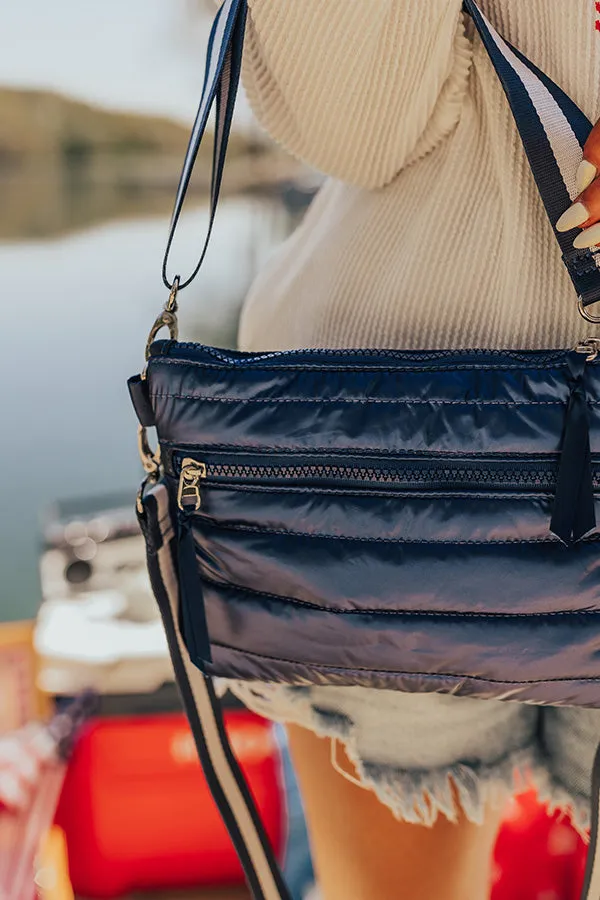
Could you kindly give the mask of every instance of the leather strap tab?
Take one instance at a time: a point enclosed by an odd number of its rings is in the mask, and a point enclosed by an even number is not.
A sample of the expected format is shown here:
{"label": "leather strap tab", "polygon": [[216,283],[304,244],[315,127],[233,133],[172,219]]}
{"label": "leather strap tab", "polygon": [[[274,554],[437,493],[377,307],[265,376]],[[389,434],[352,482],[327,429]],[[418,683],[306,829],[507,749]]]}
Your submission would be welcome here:
{"label": "leather strap tab", "polygon": [[156,423],[153,409],[150,400],[147,380],[140,375],[130,377],[127,383],[130,396],[140,424],[145,427],[153,427]]}

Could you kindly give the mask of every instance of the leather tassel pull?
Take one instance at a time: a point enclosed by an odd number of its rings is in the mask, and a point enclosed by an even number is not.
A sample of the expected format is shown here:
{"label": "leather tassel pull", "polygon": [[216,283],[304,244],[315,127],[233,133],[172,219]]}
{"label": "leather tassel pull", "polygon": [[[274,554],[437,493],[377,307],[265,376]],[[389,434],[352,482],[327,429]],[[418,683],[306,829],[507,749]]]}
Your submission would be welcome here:
{"label": "leather tassel pull", "polygon": [[583,377],[584,373],[584,364],[573,386],[567,409],[554,506],[550,530],[566,544],[571,544],[578,541],[595,528],[596,524],[591,459],[589,427],[589,413]]}
{"label": "leather tassel pull", "polygon": [[180,627],[186,646],[195,665],[203,669],[203,663],[212,661],[205,610],[204,597],[192,529],[186,516],[181,516],[179,524],[178,545],[178,564],[180,599]]}

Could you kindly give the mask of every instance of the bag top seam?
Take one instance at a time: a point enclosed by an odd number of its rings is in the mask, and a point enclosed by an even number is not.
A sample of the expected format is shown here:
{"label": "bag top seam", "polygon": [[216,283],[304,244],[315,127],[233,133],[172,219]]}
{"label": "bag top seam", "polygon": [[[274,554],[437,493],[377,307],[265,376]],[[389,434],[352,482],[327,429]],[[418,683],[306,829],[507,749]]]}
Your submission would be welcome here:
{"label": "bag top seam", "polygon": [[471,371],[498,372],[519,370],[524,372],[557,371],[569,368],[567,361],[561,362],[552,361],[546,364],[540,361],[532,361],[530,365],[522,364],[494,364],[466,363],[418,366],[405,364],[396,366],[353,365],[296,364],[267,365],[263,366],[225,363],[221,366],[197,360],[184,360],[165,357],[151,357],[149,364],[149,372],[156,366],[179,366],[183,368],[200,368],[221,373],[226,372],[230,373],[249,372],[254,374],[277,371],[301,372],[303,371],[320,372],[324,371],[360,374],[366,372],[371,373],[393,374],[401,372],[410,372],[416,374],[423,372]]}
{"label": "bag top seam", "polygon": [[[149,395],[152,400],[159,399],[172,399],[231,404],[275,404],[280,403],[355,404],[376,404],[435,405],[446,406],[450,405],[479,407],[492,406],[518,407],[531,406],[552,406],[567,407],[568,397],[564,400],[524,400],[520,401],[504,400],[448,400],[441,398],[424,399],[420,398],[336,398],[306,397],[248,398],[206,396],[194,394],[184,394],[164,392],[153,392]],[[588,406],[599,406],[600,402],[587,399]]]}

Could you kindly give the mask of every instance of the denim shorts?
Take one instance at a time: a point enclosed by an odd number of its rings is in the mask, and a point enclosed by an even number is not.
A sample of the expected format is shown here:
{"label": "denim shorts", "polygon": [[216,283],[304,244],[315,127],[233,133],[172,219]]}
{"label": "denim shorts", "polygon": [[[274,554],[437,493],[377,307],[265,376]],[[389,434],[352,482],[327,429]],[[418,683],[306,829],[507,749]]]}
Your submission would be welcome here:
{"label": "denim shorts", "polygon": [[576,828],[583,834],[590,825],[591,770],[600,736],[600,710],[529,705],[512,701],[481,700],[438,693],[404,693],[357,687],[317,686],[295,686],[250,682],[228,682],[229,689],[249,707],[267,718],[283,723],[293,723],[343,743],[363,786],[372,789],[382,803],[389,807],[398,819],[432,826],[440,812],[453,821],[457,813],[452,786],[454,782],[462,808],[470,821],[481,823],[487,800],[535,784],[541,799],[569,814]]}

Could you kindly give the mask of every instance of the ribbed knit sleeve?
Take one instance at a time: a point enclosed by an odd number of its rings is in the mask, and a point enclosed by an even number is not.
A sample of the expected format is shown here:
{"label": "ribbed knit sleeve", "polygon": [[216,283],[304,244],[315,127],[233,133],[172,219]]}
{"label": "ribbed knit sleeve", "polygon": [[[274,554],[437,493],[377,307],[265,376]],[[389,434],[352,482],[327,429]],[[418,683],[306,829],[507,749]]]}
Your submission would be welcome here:
{"label": "ribbed knit sleeve", "polygon": [[304,162],[330,176],[362,187],[380,187],[390,182],[406,163],[426,154],[458,123],[470,62],[470,45],[464,35],[460,0],[260,0],[249,0],[244,79],[248,97],[258,119],[271,136]]}

